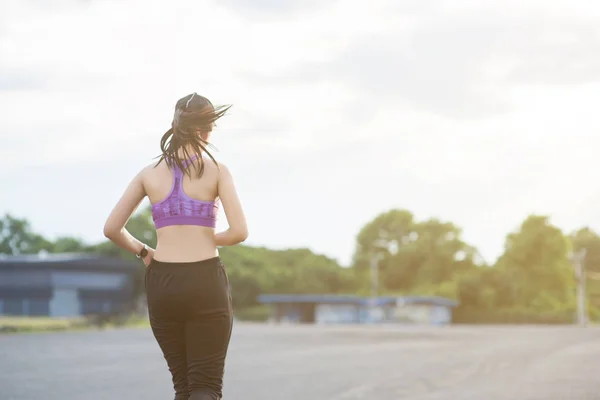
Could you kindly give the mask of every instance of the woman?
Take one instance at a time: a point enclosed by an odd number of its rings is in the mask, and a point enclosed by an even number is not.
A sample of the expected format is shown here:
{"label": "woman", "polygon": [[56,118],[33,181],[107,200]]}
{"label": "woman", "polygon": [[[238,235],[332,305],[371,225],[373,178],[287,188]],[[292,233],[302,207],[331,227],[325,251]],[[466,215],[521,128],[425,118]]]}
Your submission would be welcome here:
{"label": "woman", "polygon": [[[104,235],[117,245],[141,258],[146,266],[146,293],[152,331],[163,353],[172,376],[176,399],[203,400],[221,399],[224,365],[232,328],[232,307],[227,274],[219,258],[217,247],[234,245],[244,241],[248,236],[245,218],[231,174],[226,166],[217,162],[206,148],[215,121],[225,114],[230,106],[216,107],[207,99],[194,93],[179,100],[176,105],[172,128],[163,135],[160,145],[162,152],[158,163],[146,167],[134,177],[107,219],[104,229]],[[128,220],[145,196],[149,197],[158,240],[155,250],[130,235],[124,227]],[[222,233],[214,233],[219,201],[223,206],[229,228]]]}

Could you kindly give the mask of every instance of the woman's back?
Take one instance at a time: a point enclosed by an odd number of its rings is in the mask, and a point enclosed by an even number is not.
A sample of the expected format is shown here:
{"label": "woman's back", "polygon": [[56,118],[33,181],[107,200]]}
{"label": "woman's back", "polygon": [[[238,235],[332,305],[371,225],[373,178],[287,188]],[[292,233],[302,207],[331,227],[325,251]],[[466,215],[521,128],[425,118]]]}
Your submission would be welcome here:
{"label": "woman's back", "polygon": [[218,212],[218,199],[219,167],[208,158],[204,158],[204,170],[201,177],[197,177],[194,171],[195,160],[190,161],[192,174],[182,174],[176,165],[170,166],[163,160],[158,165],[147,167],[143,177],[143,182],[146,193],[153,207],[153,214],[157,228],[157,245],[154,256],[156,260],[167,260],[171,262],[185,262],[196,261],[218,256],[218,252],[215,241],[215,230],[209,222],[208,226],[186,224],[184,219],[180,224],[167,224],[161,227],[158,218],[164,208],[169,207],[163,205],[170,200],[174,202],[183,201],[194,203],[206,208],[209,214],[214,214],[215,219]]}

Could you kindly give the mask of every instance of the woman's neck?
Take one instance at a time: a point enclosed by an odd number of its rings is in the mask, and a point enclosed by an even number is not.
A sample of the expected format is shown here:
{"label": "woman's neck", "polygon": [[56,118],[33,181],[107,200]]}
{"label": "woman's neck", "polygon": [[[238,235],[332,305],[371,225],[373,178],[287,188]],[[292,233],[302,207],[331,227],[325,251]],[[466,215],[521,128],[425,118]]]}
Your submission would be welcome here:
{"label": "woman's neck", "polygon": [[[192,145],[188,145],[184,147],[179,149],[177,152],[177,153],[180,158],[191,157],[197,155],[195,150]],[[201,154],[205,153],[203,152],[203,150]],[[184,148],[185,150],[186,152],[184,152]]]}

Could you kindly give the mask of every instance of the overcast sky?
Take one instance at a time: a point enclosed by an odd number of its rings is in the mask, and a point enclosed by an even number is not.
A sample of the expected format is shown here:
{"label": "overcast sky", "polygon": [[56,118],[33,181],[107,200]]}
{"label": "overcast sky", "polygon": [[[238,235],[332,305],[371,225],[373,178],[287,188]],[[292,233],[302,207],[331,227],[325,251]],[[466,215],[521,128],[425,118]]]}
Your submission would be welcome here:
{"label": "overcast sky", "polygon": [[28,218],[34,229],[49,236],[74,235],[91,242],[102,240],[103,222],[133,175],[159,153],[159,139],[170,124],[176,99],[195,91],[217,103],[233,104],[230,115],[221,121],[213,137],[219,158],[231,166],[249,219],[250,243],[274,248],[307,247],[348,264],[354,248],[354,237],[361,227],[379,213],[395,207],[410,209],[419,220],[435,216],[463,227],[465,240],[478,248],[490,263],[502,252],[505,235],[531,213],[548,214],[566,233],[584,225],[600,230],[598,169],[600,82],[600,2],[579,0],[402,0],[251,0],[172,0],[168,2],[151,0],[2,0],[0,8],[0,211]]}

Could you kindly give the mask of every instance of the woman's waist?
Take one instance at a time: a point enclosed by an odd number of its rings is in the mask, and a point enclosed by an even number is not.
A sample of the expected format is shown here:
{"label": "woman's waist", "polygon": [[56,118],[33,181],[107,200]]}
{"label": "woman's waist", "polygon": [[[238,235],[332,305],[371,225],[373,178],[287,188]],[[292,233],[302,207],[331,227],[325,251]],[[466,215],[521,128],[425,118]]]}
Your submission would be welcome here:
{"label": "woman's waist", "polygon": [[192,226],[182,226],[174,227],[168,227],[157,230],[157,246],[170,247],[196,247],[200,246],[209,247],[215,247],[215,230],[211,228]]}
{"label": "woman's waist", "polygon": [[154,259],[167,262],[189,262],[203,260],[219,256],[218,250],[214,242],[202,241],[193,241],[183,240],[178,242],[159,240],[154,253]]}

